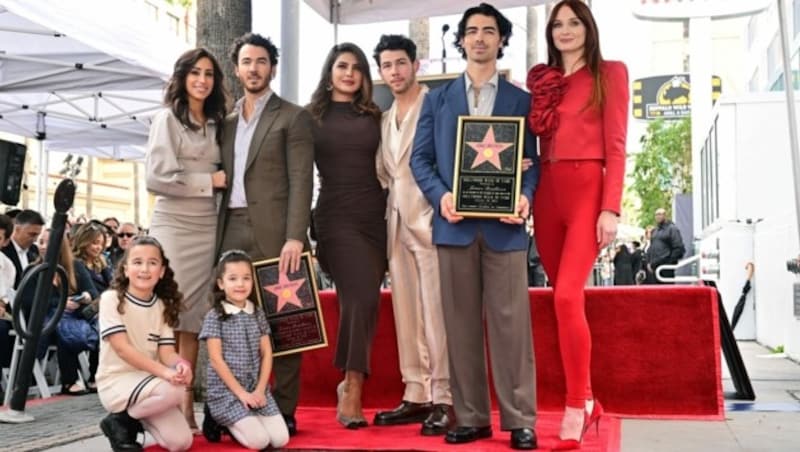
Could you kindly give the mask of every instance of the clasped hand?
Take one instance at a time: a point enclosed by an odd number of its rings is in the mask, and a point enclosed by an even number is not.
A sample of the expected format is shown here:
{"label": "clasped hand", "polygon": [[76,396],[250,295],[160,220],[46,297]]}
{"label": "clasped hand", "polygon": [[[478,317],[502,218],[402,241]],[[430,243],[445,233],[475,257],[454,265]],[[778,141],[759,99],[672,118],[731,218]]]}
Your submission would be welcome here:
{"label": "clasped hand", "polygon": [[174,385],[183,386],[187,386],[191,384],[193,377],[191,367],[185,361],[180,361],[175,366],[175,368],[166,368],[163,377],[163,379]]}
{"label": "clasped hand", "polygon": [[257,389],[256,391],[250,392],[242,391],[242,393],[238,394],[237,397],[243,404],[245,408],[254,409],[265,407],[267,403],[266,397],[263,391],[259,392]]}

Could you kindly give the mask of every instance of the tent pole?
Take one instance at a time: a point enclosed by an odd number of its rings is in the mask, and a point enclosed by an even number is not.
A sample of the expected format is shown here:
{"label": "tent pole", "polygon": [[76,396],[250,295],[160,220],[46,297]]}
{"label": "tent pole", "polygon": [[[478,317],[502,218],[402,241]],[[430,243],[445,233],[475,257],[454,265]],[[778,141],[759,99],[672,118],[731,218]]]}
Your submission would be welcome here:
{"label": "tent pole", "polygon": [[784,88],[787,104],[789,127],[790,148],[792,161],[795,202],[796,224],[798,236],[800,239],[800,187],[797,183],[800,182],[800,156],[798,149],[798,144],[796,110],[794,87],[794,77],[791,67],[791,62],[789,52],[790,45],[787,27],[785,5],[783,0],[777,0],[778,12],[781,40],[782,60],[784,72]]}
{"label": "tent pole", "polygon": [[38,145],[38,160],[37,185],[37,200],[36,209],[43,217],[47,218],[47,179],[49,168],[49,156],[45,148],[44,141],[40,140],[35,141]]}
{"label": "tent pole", "polygon": [[299,3],[295,0],[281,0],[281,42],[282,52],[290,57],[282,59],[279,66],[280,70],[281,97],[294,103],[298,103],[299,92],[298,88],[299,66]]}
{"label": "tent pole", "polygon": [[93,194],[93,169],[94,157],[88,156],[87,168],[86,175],[86,195],[85,204],[86,208],[85,213],[87,218],[89,219],[93,218],[93,204],[92,200]]}
{"label": "tent pole", "polygon": [[140,192],[139,163],[132,159],[131,163],[133,168],[133,183],[134,205],[133,220],[137,227],[142,224],[140,214],[140,207],[141,201]]}
{"label": "tent pole", "polygon": [[341,6],[340,5],[339,0],[330,0],[331,9],[330,16],[332,20],[330,21],[333,23],[334,45],[338,44],[338,27],[340,20],[340,10]]}

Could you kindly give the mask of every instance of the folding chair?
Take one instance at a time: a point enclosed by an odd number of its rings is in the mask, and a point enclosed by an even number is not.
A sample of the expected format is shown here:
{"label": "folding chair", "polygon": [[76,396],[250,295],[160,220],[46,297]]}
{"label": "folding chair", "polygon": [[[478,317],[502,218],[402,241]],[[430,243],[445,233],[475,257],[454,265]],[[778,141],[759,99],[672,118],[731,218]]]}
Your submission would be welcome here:
{"label": "folding chair", "polygon": [[[13,330],[9,333],[16,337],[14,344],[11,363],[8,372],[8,376],[6,380],[5,393],[3,404],[8,406],[10,402],[14,384],[17,377],[17,370],[24,347],[24,340]],[[33,374],[36,387],[41,398],[48,398],[52,396],[51,389],[47,382],[43,369],[43,363],[39,360],[35,358],[33,366]]]}

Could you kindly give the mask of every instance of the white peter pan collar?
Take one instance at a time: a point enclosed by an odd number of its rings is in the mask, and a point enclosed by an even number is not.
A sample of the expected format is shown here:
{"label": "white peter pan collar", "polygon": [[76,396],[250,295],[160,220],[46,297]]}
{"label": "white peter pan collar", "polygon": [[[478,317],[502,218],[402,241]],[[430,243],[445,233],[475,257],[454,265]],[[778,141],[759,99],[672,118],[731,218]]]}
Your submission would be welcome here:
{"label": "white peter pan collar", "polygon": [[223,308],[226,314],[234,315],[239,313],[243,311],[249,314],[254,314],[255,310],[254,304],[248,299],[243,309],[239,307],[224,299],[223,304]]}

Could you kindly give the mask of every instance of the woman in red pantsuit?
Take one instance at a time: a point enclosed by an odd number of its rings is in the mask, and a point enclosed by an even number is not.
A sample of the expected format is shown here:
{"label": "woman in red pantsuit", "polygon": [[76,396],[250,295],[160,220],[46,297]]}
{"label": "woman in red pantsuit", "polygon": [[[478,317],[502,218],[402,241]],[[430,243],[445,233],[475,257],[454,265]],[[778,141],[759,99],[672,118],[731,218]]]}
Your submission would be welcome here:
{"label": "woman in red pantsuit", "polygon": [[590,379],[591,336],[585,314],[584,286],[599,250],[615,240],[625,168],[625,147],[629,101],[627,69],[623,63],[603,60],[599,47],[597,26],[589,8],[581,0],[563,0],[554,7],[546,28],[548,63],[535,66],[529,73],[527,82],[533,96],[528,126],[540,137],[541,174],[533,208],[536,231],[535,237],[542,264],[553,286],[560,347],[567,388],[566,405],[559,441],[554,450],[579,449],[584,434],[602,416],[602,408],[592,395]]}

